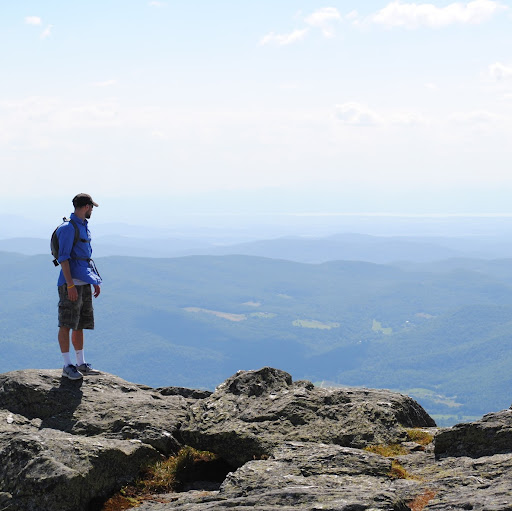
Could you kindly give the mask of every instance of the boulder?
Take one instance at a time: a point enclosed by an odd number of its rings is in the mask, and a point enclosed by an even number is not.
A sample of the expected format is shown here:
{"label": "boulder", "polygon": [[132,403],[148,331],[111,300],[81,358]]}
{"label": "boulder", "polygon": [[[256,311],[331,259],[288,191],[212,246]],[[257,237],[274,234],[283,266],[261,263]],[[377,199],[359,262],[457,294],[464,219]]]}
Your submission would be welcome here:
{"label": "boulder", "polygon": [[442,430],[435,436],[435,452],[437,456],[469,456],[474,457],[487,456],[499,453],[508,453],[512,452],[512,409],[487,414],[477,421],[455,425],[451,428]]}
{"label": "boulder", "polygon": [[0,431],[0,502],[10,511],[51,511],[88,510],[95,502],[100,502],[129,481],[134,479],[144,464],[157,460],[162,457],[154,448],[137,440],[127,441],[94,437],[83,437],[46,428],[36,431],[26,428],[21,428],[17,431]]}
{"label": "boulder", "polygon": [[184,397],[178,393],[168,395],[149,387],[128,382],[113,375],[105,373],[88,376],[82,380],[71,380],[61,377],[61,371],[53,370],[24,370],[0,374],[0,408],[33,421],[36,427],[41,429],[48,428],[84,436],[100,436],[119,439],[137,439],[154,447],[165,454],[176,453],[180,445],[174,435],[187,416],[188,407],[196,399]]}
{"label": "boulder", "polygon": [[45,511],[92,510],[94,503],[102,500],[136,477],[144,465],[162,458],[162,454],[176,453],[180,446],[174,435],[187,415],[187,407],[195,399],[188,399],[177,393],[168,396],[148,387],[131,383],[109,374],[92,375],[82,380],[72,381],[61,377],[61,372],[53,370],[23,370],[0,375],[0,509],[12,511]]}
{"label": "boulder", "polygon": [[361,450],[334,445],[293,442],[285,442],[276,449],[270,459],[249,462],[234,473],[228,476],[220,489],[219,496],[227,499],[243,501],[252,506],[264,504],[269,507],[280,508],[286,506],[297,509],[331,508],[338,509],[408,509],[404,502],[388,484],[390,480],[391,460]]}
{"label": "boulder", "polygon": [[350,447],[359,448],[372,444],[398,443],[407,439],[404,427],[434,427],[435,423],[420,405],[407,396],[390,391],[359,388],[328,389],[315,387],[310,381],[293,381],[289,374],[280,370],[267,367],[256,371],[241,371],[218,386],[212,396],[191,404],[189,420],[181,426],[180,435],[182,442],[197,448],[213,450],[234,466],[240,466],[250,460],[270,454],[275,447],[286,441],[329,443]]}

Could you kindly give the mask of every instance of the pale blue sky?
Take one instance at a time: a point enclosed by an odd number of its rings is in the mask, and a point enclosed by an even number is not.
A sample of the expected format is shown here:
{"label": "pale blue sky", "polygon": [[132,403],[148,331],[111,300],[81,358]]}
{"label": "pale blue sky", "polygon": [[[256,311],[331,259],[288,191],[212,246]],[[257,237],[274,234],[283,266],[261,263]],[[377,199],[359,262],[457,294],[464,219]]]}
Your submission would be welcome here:
{"label": "pale blue sky", "polygon": [[14,211],[41,194],[68,207],[69,198],[79,191],[90,192],[98,202],[116,204],[137,199],[147,217],[164,214],[166,200],[175,208],[196,203],[206,210],[271,212],[276,210],[417,213],[512,213],[512,172],[512,1],[422,2],[356,1],[192,1],[4,1],[0,1],[0,166],[2,170],[0,212]]}

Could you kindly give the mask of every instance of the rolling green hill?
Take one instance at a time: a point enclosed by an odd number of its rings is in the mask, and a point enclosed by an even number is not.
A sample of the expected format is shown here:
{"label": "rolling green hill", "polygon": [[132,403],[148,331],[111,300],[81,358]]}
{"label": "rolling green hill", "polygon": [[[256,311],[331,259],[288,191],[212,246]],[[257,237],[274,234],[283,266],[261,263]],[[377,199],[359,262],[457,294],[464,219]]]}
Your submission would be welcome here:
{"label": "rolling green hill", "polygon": [[[381,265],[362,262],[337,261],[320,264],[308,264],[246,256],[193,256],[169,259],[109,257],[96,260],[105,282],[96,304],[97,328],[87,336],[86,352],[88,359],[100,368],[130,380],[154,386],[174,385],[211,388],[238,370],[271,365],[291,372],[296,379],[306,378],[318,383],[391,388],[407,392],[421,402],[440,424],[448,424],[510,406],[512,347],[512,261],[456,260],[425,264]],[[0,252],[0,272],[4,296],[0,306],[0,372],[27,367],[56,367],[62,364],[56,340],[57,274],[48,256],[22,256]]]}

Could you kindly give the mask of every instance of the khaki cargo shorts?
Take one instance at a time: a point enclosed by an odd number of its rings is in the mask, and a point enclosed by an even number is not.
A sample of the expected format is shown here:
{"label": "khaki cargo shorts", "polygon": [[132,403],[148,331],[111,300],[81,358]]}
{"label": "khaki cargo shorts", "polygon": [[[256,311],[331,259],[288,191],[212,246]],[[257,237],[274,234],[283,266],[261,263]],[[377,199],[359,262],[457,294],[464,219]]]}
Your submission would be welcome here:
{"label": "khaki cargo shorts", "polygon": [[59,327],[66,327],[75,330],[90,329],[94,329],[94,316],[91,285],[77,285],[76,288],[78,293],[78,297],[77,301],[73,302],[69,300],[67,292],[67,285],[65,284],[58,287],[59,298],[58,311],[58,315]]}

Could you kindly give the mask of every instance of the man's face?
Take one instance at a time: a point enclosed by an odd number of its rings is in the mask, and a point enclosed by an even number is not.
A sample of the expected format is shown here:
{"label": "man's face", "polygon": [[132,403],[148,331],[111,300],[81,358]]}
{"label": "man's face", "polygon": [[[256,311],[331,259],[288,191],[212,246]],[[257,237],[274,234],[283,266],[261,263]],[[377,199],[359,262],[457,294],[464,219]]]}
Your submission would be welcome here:
{"label": "man's face", "polygon": [[91,216],[93,208],[93,205],[89,204],[84,207],[86,207],[85,216],[86,219],[89,219]]}

